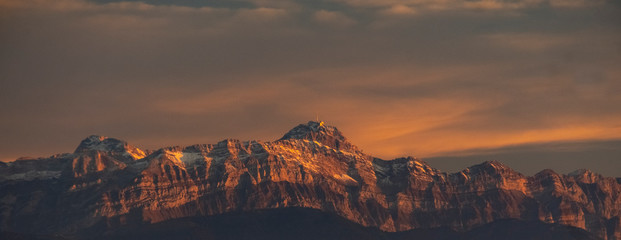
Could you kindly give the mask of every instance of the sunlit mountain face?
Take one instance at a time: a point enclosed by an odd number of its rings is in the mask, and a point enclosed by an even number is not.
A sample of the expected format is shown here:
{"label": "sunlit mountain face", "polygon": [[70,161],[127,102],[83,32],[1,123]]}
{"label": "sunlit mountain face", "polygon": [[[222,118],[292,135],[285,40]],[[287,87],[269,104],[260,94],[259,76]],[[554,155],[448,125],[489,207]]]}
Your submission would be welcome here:
{"label": "sunlit mountain face", "polygon": [[621,50],[621,4],[612,0],[178,0],[0,0],[0,239],[99,238],[229,239],[306,237],[310,239],[619,239],[619,178],[621,174]]}
{"label": "sunlit mountain face", "polygon": [[[462,239],[499,238],[534,239],[540,236],[548,236],[554,239],[618,239],[620,235],[621,178],[611,178],[583,169],[564,175],[546,168],[533,176],[526,176],[497,161],[487,161],[450,174],[434,168],[418,158],[408,157],[385,160],[366,154],[347,139],[339,129],[320,122],[311,121],[293,128],[276,141],[244,141],[228,139],[213,144],[167,147],[152,151],[142,150],[122,140],[94,135],[83,140],[73,153],[58,154],[47,158],[22,159],[0,166],[0,190],[3,194],[1,222],[3,236],[10,238],[33,238],[60,237],[84,239],[97,238],[131,238],[153,236],[157,239],[175,239],[181,236],[199,239],[245,238],[251,234],[259,238],[284,237],[305,234],[306,239],[352,239],[362,236],[371,239],[401,239],[415,237],[434,239]],[[529,233],[512,235],[516,231]]]}

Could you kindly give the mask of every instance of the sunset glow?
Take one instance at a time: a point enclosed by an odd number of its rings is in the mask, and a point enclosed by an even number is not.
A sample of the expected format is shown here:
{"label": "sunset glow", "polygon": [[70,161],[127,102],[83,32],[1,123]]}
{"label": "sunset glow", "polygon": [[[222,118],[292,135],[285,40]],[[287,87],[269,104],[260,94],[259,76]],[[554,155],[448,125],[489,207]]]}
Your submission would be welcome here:
{"label": "sunset glow", "polygon": [[214,143],[225,138],[272,141],[297,124],[320,117],[326,124],[339,127],[349,139],[370,154],[385,158],[404,156],[433,157],[465,150],[550,142],[612,140],[621,139],[621,94],[620,5],[612,1],[559,0],[479,1],[374,0],[270,1],[243,0],[218,3],[116,0],[0,0],[0,161],[11,161],[23,156],[39,157],[61,152],[71,152],[79,140],[91,134],[114,136],[150,150],[174,144]]}

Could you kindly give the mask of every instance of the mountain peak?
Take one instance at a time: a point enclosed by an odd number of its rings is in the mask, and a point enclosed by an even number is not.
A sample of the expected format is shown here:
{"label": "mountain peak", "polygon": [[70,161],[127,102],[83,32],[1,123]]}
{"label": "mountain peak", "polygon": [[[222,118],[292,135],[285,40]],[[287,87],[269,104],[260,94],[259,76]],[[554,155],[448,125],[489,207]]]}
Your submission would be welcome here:
{"label": "mountain peak", "polygon": [[568,175],[571,176],[575,176],[590,175],[594,174],[593,172],[587,169],[578,169],[574,171],[569,173]]}
{"label": "mountain peak", "polygon": [[109,138],[104,136],[96,135],[91,135],[84,139],[78,146],[75,151],[75,153],[83,152],[91,150],[108,151],[121,150],[125,149],[123,148],[124,142],[120,140],[113,138]]}
{"label": "mountain peak", "polygon": [[304,139],[312,132],[316,133],[327,134],[333,135],[331,134],[338,133],[340,136],[340,132],[334,127],[325,125],[324,122],[309,121],[308,123],[304,124],[300,124],[292,129],[284,135],[282,139]]}
{"label": "mountain peak", "polygon": [[295,127],[288,132],[281,138],[278,140],[296,139],[314,141],[316,141],[320,143],[339,150],[344,150],[348,149],[353,150],[357,150],[357,147],[348,142],[346,138],[342,134],[336,127],[325,125],[324,122],[310,121],[305,124],[301,124]]}
{"label": "mountain peak", "polygon": [[480,164],[475,165],[468,168],[467,171],[476,174],[483,174],[481,173],[490,174],[497,174],[504,175],[508,174],[513,175],[522,175],[499,161],[494,160],[492,161],[486,161]]}
{"label": "mountain peak", "polygon": [[141,150],[135,147],[130,145],[126,142],[115,138],[111,138],[103,136],[97,135],[92,135],[81,141],[81,142],[73,153],[83,153],[93,151],[110,152],[120,154],[134,159],[138,159],[143,158],[146,154]]}
{"label": "mountain peak", "polygon": [[573,177],[583,182],[589,183],[598,182],[596,181],[602,177],[598,174],[591,171],[587,169],[578,169],[568,174],[568,176]]}

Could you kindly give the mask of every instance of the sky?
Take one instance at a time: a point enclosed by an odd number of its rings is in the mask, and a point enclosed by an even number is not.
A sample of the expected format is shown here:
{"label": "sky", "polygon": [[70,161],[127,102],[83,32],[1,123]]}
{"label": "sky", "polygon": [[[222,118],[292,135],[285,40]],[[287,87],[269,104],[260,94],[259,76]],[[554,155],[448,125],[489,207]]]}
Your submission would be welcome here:
{"label": "sky", "polygon": [[83,138],[95,134],[123,139],[141,148],[154,149],[166,146],[214,143],[226,138],[273,141],[298,124],[318,118],[342,130],[349,140],[369,154],[386,159],[403,156],[417,156],[451,171],[489,157],[513,159],[506,162],[529,175],[548,166],[567,173],[571,167],[589,168],[612,176],[621,176],[621,162],[621,2],[611,0],[211,0],[164,0],[126,1],[94,0],[0,0],[0,161],[12,161],[22,156],[41,157],[64,152],[72,152]]}

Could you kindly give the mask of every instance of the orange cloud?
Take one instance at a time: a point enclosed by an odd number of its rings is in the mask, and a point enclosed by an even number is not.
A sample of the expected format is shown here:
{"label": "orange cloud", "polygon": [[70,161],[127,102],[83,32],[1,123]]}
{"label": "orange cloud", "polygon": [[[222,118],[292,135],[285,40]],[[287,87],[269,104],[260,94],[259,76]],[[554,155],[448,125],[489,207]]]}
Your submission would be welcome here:
{"label": "orange cloud", "polygon": [[415,9],[406,5],[400,4],[395,4],[397,5],[393,5],[388,8],[387,8],[381,12],[382,14],[389,15],[403,16],[406,15],[414,15],[417,13]]}
{"label": "orange cloud", "polygon": [[[96,133],[122,138],[150,148],[176,144],[210,143],[229,137],[272,141],[297,124],[319,116],[327,123],[341,128],[350,139],[369,153],[388,158],[403,155],[429,156],[468,148],[491,147],[525,143],[582,139],[607,139],[621,137],[619,130],[620,80],[617,25],[608,11],[595,15],[585,11],[575,15],[561,14],[550,16],[529,13],[507,16],[507,10],[549,7],[540,0],[503,1],[413,0],[342,0],[341,8],[322,9],[316,5],[301,2],[253,0],[255,8],[195,7],[128,2],[102,4],[81,0],[0,0],[2,26],[0,65],[2,84],[0,90],[1,156],[49,154],[72,150],[82,137]],[[582,5],[582,1],[572,0],[565,7]],[[478,14],[482,9],[486,12],[505,11],[500,14]]]}
{"label": "orange cloud", "polygon": [[[371,145],[366,149],[376,149],[373,153],[381,156],[392,157],[400,156],[404,152],[408,152],[420,157],[429,157],[445,155],[449,153],[464,150],[478,148],[491,148],[530,143],[540,143],[560,141],[583,140],[602,140],[617,139],[621,137],[621,128],[610,123],[591,123],[586,126],[574,126],[570,125],[547,129],[539,129],[515,131],[499,131],[495,132],[470,130],[466,129],[458,130],[446,130],[438,129],[413,133],[408,135],[382,142],[368,143]],[[410,145],[397,144],[401,142],[408,142]]]}

